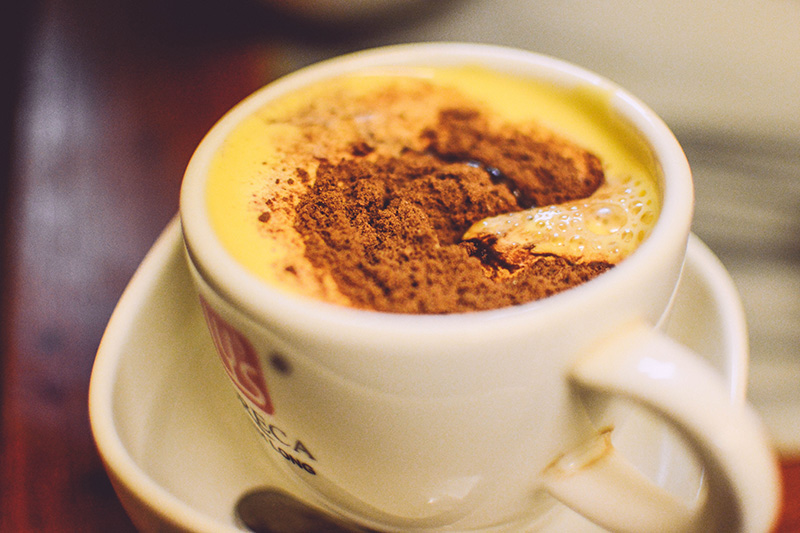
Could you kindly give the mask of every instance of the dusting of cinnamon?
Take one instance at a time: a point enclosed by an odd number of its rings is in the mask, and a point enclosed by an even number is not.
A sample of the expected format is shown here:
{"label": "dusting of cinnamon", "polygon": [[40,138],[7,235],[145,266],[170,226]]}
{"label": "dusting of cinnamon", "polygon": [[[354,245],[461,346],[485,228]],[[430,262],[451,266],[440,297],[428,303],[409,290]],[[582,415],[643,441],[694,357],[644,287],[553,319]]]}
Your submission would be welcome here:
{"label": "dusting of cinnamon", "polygon": [[[543,298],[584,282],[612,267],[606,262],[581,263],[524,248],[499,257],[486,239],[462,240],[463,234],[473,223],[487,217],[590,196],[603,182],[603,171],[598,158],[574,144],[549,134],[490,124],[478,110],[467,108],[442,109],[436,124],[422,132],[419,145],[395,155],[379,154],[367,142],[351,143],[348,157],[335,160],[320,158],[313,185],[298,199],[294,226],[305,243],[305,256],[315,268],[328,274],[353,307],[389,312],[441,314],[501,308]],[[297,174],[305,183],[308,173],[298,167]]]}

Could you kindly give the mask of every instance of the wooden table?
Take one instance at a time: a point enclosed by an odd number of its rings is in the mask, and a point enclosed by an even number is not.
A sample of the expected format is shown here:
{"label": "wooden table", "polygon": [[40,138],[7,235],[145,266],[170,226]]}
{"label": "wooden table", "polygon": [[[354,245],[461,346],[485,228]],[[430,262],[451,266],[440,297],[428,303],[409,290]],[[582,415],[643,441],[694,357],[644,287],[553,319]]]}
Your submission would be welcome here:
{"label": "wooden table", "polygon": [[[304,26],[247,1],[191,2],[184,0],[148,0],[136,1],[42,0],[38,2],[18,2],[3,8],[3,134],[13,133],[10,144],[4,143],[0,204],[2,211],[2,240],[0,350],[0,532],[132,531],[132,526],[116,498],[95,450],[88,422],[87,395],[90,372],[98,342],[117,299],[145,252],[176,210],[182,171],[199,139],[227,109],[261,85],[297,65],[286,60],[286,47],[308,42],[327,47],[332,54],[361,47],[366,40],[357,27],[336,34]],[[785,484],[785,506],[778,532],[800,532],[800,459],[785,458],[782,464]],[[372,43],[380,25],[371,28]]]}

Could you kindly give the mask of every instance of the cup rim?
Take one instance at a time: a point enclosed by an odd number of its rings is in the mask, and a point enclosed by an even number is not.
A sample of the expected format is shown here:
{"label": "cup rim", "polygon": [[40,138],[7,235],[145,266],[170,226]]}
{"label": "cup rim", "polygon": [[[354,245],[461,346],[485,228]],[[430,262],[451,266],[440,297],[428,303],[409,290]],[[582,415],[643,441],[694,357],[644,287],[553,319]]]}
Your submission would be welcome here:
{"label": "cup rim", "polygon": [[[693,214],[694,196],[691,172],[686,156],[671,130],[655,112],[638,98],[612,81],[583,67],[544,54],[503,46],[473,43],[426,42],[386,46],[343,55],[305,67],[271,82],[244,99],[225,114],[202,139],[187,166],[180,194],[180,215],[188,259],[199,274],[219,295],[258,322],[266,321],[287,324],[328,324],[342,331],[397,331],[408,333],[483,332],[486,327],[501,324],[514,328],[536,316],[557,315],[630,282],[632,278],[658,267],[661,251],[686,246]],[[510,73],[535,74],[537,78],[566,86],[587,85],[606,91],[610,96],[611,108],[638,131],[649,147],[663,177],[669,176],[669,186],[662,188],[661,212],[650,235],[632,254],[609,271],[581,285],[543,299],[513,306],[489,310],[447,314],[403,314],[351,308],[289,293],[270,286],[233,259],[216,236],[205,211],[206,170],[219,145],[241,121],[267,102],[299,87],[331,77],[372,67],[399,66],[449,66],[475,64]]]}

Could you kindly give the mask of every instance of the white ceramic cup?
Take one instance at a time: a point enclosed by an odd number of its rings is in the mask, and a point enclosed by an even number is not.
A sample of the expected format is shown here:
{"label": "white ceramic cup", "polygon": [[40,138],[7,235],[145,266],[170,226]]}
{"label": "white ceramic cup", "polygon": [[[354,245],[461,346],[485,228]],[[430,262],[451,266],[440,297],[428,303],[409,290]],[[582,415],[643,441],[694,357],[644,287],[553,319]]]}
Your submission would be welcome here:
{"label": "white ceramic cup", "polygon": [[[565,62],[524,51],[477,44],[434,43],[397,46],[362,52],[308,67],[264,87],[230,111],[203,140],[189,164],[182,186],[180,212],[188,259],[218,352],[245,408],[266,441],[266,453],[315,492],[319,504],[370,527],[388,530],[467,530],[514,529],[534,520],[558,500],[606,528],[618,531],[768,531],[776,515],[779,487],[776,463],[759,421],[746,404],[731,401],[722,378],[697,356],[660,332],[681,273],[693,210],[692,177],[683,152],[667,126],[637,98],[602,77]],[[662,211],[650,236],[628,259],[592,281],[546,299],[510,308],[456,315],[400,315],[351,309],[286,294],[256,279],[227,253],[213,231],[206,211],[205,184],[210,160],[224,139],[240,121],[272,99],[328,77],[375,66],[476,64],[569,87],[591,86],[609,93],[611,109],[636,130],[650,148],[661,173]],[[614,450],[609,437],[619,412],[609,399],[623,399],[647,408],[681,433],[705,470],[703,487],[690,502],[659,489]]]}

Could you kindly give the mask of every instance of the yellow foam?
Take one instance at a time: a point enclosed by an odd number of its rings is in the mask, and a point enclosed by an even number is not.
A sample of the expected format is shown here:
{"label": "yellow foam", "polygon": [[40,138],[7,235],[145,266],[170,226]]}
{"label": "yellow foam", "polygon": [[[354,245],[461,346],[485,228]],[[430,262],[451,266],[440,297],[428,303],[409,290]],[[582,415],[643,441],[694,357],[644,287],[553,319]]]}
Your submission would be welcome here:
{"label": "yellow foam", "polygon": [[[652,208],[641,212],[658,214],[658,196],[655,183],[656,170],[647,146],[610,108],[611,95],[590,85],[565,89],[479,67],[441,67],[414,67],[362,72],[312,85],[268,104],[240,124],[221,146],[209,170],[207,202],[211,222],[224,245],[240,263],[266,281],[291,291],[316,296],[336,293],[329,279],[318,277],[310,264],[303,259],[304,243],[294,229],[290,212],[270,208],[266,203],[271,197],[289,209],[309,185],[291,181],[297,167],[306,167],[313,178],[317,157],[348,152],[350,144],[366,137],[375,145],[391,151],[399,143],[419,143],[419,133],[434,122],[438,107],[472,102],[501,121],[523,124],[534,121],[600,156],[607,176],[642,179],[650,183],[646,196]],[[598,192],[587,206],[577,202],[512,215],[487,223],[505,245],[515,240],[536,238],[536,250],[574,253],[581,249],[619,250],[620,258],[646,236],[648,216],[640,215],[634,198],[612,180],[608,188]],[[406,109],[373,105],[374,112],[349,115],[344,104],[354,99],[369,103],[374,91],[396,83],[403,91],[414,90],[415,80],[425,80],[440,88],[425,98],[413,98],[399,101]],[[604,214],[600,201],[624,203],[625,224],[618,224]],[[308,143],[308,127],[327,140],[325,145]],[[259,215],[268,208],[273,212],[269,224],[259,223]],[[546,219],[543,233],[538,233],[541,220]],[[397,126],[398,121],[409,127],[408,132]],[[335,110],[333,119],[324,104]]]}

